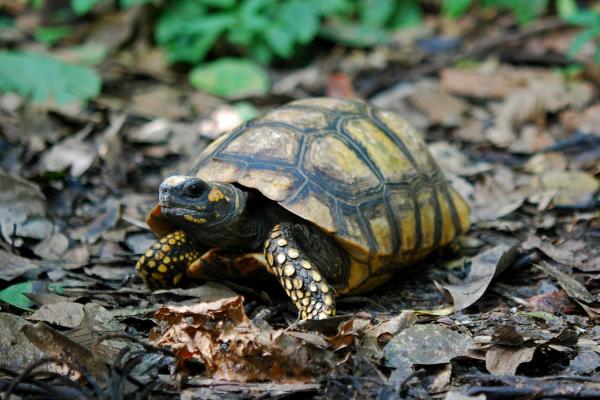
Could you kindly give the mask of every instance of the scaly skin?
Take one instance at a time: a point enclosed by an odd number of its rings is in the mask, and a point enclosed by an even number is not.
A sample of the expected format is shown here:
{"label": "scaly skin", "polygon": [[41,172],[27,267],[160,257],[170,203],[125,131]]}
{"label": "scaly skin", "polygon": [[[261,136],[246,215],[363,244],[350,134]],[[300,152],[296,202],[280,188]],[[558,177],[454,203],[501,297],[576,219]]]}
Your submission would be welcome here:
{"label": "scaly skin", "polygon": [[140,276],[151,289],[168,288],[178,285],[185,274],[190,264],[201,256],[189,239],[183,230],[176,230],[163,237],[158,241],[143,255],[138,260],[136,266],[136,270]]}

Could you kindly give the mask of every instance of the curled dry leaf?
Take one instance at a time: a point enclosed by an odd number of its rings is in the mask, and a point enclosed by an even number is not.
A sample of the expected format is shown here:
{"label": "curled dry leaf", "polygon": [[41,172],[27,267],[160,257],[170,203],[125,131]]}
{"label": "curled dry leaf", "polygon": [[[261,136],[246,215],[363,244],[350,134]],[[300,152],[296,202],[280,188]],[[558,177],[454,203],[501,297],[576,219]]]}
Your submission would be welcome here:
{"label": "curled dry leaf", "polygon": [[391,340],[383,349],[384,356],[387,366],[394,367],[404,364],[406,360],[413,364],[430,365],[449,363],[453,358],[467,355],[469,350],[474,346],[474,341],[470,336],[450,330],[440,325],[426,324],[412,326],[402,331]]}
{"label": "curled dry leaf", "polygon": [[539,269],[543,271],[558,281],[559,284],[571,298],[587,303],[592,303],[596,298],[580,283],[572,277],[558,269],[557,267],[547,262],[544,261],[534,265]]}
{"label": "curled dry leaf", "polygon": [[600,271],[600,255],[593,254],[592,249],[585,241],[579,240],[568,240],[550,243],[548,240],[543,240],[536,236],[531,235],[522,246],[525,250],[536,249],[542,252],[555,261],[568,266],[574,267],[585,272],[593,272]]}
{"label": "curled dry leaf", "polygon": [[585,208],[590,207],[595,204],[594,195],[600,188],[600,183],[591,175],[584,172],[572,171],[548,171],[540,176],[540,182],[543,190],[555,192],[552,200],[555,205],[559,207],[580,208]]}
{"label": "curled dry leaf", "polygon": [[491,373],[495,375],[515,375],[518,366],[523,363],[530,362],[533,358],[536,348],[534,347],[525,347],[521,348],[501,345],[496,345],[487,350],[486,355],[486,369]]}
{"label": "curled dry leaf", "polygon": [[32,260],[10,253],[0,249],[0,280],[9,281],[25,274],[35,271],[41,271],[40,266]]}
{"label": "curled dry leaf", "polygon": [[84,307],[81,303],[67,302],[60,302],[56,303],[48,304],[43,305],[28,318],[29,320],[47,322],[56,325],[69,328],[73,328],[80,324],[84,317]]}
{"label": "curled dry leaf", "polygon": [[[286,331],[255,326],[243,312],[243,298],[239,296],[208,303],[200,303],[192,306],[170,307],[163,307],[155,313],[156,319],[167,323],[167,328],[160,337],[153,339],[156,344],[169,347],[176,351],[181,361],[190,358],[196,358],[202,361],[212,378],[233,381],[260,381],[265,380],[283,382],[308,382],[332,369],[335,361],[333,353],[315,346],[316,341],[313,336],[308,343],[296,334],[291,335]],[[324,343],[318,340],[319,346]]]}
{"label": "curled dry leaf", "polygon": [[517,248],[504,245],[499,245],[478,255],[471,260],[471,268],[465,280],[459,283],[446,285],[442,285],[452,296],[455,310],[461,310],[467,308],[478,300],[485,292],[494,277],[512,264],[517,253]]}
{"label": "curled dry leaf", "polygon": [[12,235],[27,237],[38,239],[43,239],[51,233],[52,226],[49,220],[46,219],[46,199],[38,186],[28,181],[8,175],[0,173],[0,215],[0,226],[3,238],[9,243],[13,242]]}
{"label": "curled dry leaf", "polygon": [[462,100],[449,94],[431,82],[422,82],[414,86],[412,94],[408,97],[408,101],[416,108],[425,113],[432,123],[448,127],[452,127],[460,125],[464,119],[464,115],[468,108],[466,103]]}

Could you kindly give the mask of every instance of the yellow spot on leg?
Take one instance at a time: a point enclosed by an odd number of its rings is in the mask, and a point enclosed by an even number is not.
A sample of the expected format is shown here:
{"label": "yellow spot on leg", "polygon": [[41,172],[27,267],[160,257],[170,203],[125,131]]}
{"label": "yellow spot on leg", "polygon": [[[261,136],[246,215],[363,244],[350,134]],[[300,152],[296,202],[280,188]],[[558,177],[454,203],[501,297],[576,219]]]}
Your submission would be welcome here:
{"label": "yellow spot on leg", "polygon": [[158,267],[158,271],[161,273],[166,273],[167,271],[167,267],[163,264],[162,264]]}
{"label": "yellow spot on leg", "polygon": [[298,257],[299,255],[299,251],[297,249],[293,248],[289,248],[287,251],[287,253],[289,257],[294,259]]}
{"label": "yellow spot on leg", "polygon": [[176,285],[180,282],[183,276],[183,273],[178,273],[173,279],[173,284]]}
{"label": "yellow spot on leg", "polygon": [[283,269],[284,273],[286,276],[290,276],[294,275],[295,271],[295,269],[293,265],[289,263],[285,265]]}
{"label": "yellow spot on leg", "polygon": [[278,263],[281,264],[283,264],[284,263],[286,258],[284,254],[280,253],[281,254],[278,254],[276,258]]}

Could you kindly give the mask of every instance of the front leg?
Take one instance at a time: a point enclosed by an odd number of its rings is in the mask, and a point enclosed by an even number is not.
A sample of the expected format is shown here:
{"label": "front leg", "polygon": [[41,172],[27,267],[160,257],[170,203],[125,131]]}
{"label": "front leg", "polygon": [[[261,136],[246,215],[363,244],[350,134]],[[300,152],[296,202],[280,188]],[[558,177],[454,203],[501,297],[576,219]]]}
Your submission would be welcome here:
{"label": "front leg", "polygon": [[299,311],[302,319],[323,319],[335,316],[334,290],[330,283],[343,283],[347,276],[348,262],[344,255],[328,236],[310,225],[282,223],[274,227],[265,243],[264,251],[268,266],[268,270],[278,278],[285,291],[292,300]]}
{"label": "front leg", "polygon": [[184,231],[178,230],[170,233],[163,237],[158,241],[143,255],[138,260],[136,266],[136,270],[138,274],[150,289],[167,288],[177,286],[185,275],[190,265],[201,256],[196,245],[191,242]]}

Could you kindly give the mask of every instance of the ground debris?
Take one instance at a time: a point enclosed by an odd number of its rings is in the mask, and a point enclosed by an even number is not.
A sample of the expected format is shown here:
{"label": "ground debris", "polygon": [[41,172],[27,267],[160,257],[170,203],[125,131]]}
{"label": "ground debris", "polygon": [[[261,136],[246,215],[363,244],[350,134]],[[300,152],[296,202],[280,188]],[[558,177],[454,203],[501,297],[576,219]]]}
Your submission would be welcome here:
{"label": "ground debris", "polygon": [[196,358],[204,364],[210,377],[230,381],[261,381],[265,380],[290,383],[312,382],[319,376],[333,368],[335,360],[333,353],[324,351],[309,341],[304,340],[298,335],[292,335],[283,330],[277,330],[267,327],[254,325],[246,316],[243,310],[243,298],[239,296],[208,303],[200,303],[192,306],[164,307],[157,311],[155,318],[167,324],[167,329],[153,340],[155,344],[171,348],[177,353],[180,366],[189,358]]}

